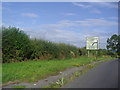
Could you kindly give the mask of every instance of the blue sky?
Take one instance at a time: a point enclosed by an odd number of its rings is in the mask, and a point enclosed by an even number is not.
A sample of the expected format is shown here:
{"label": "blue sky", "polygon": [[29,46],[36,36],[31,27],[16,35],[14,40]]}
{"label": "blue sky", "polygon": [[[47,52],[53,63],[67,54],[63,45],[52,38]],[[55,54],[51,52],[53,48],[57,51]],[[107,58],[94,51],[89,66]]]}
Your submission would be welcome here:
{"label": "blue sky", "polygon": [[118,32],[118,11],[117,2],[8,2],[3,2],[2,5],[2,21],[3,25],[8,26],[13,26],[18,27],[24,31],[26,33],[32,38],[44,39],[55,42],[61,42],[68,43],[74,45],[78,47],[82,47],[86,45],[86,37],[91,36],[96,36],[100,37],[100,46],[101,48],[105,48],[107,37],[108,39],[111,35],[119,33]]}

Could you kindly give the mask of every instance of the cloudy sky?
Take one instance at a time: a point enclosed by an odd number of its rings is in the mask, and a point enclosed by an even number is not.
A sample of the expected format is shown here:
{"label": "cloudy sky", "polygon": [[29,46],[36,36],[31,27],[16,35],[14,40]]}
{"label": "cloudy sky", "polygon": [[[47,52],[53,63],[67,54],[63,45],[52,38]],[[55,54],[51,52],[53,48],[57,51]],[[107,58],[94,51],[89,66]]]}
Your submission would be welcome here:
{"label": "cloudy sky", "polygon": [[105,48],[107,38],[114,34],[117,34],[118,30],[118,11],[117,2],[8,2],[3,2],[2,5],[2,21],[3,25],[8,26],[13,26],[18,27],[21,29],[31,37],[29,38],[34,38],[43,39],[55,42],[59,42],[68,43],[74,45],[78,47],[84,47],[86,44],[86,37],[91,36],[96,36],[100,37],[100,46],[101,48]]}

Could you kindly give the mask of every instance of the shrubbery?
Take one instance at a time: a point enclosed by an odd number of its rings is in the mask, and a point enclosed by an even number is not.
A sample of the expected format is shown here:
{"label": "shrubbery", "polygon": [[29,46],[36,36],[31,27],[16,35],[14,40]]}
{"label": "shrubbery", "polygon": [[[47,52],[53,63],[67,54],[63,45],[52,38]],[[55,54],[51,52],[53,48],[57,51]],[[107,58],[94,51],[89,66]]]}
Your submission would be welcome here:
{"label": "shrubbery", "polygon": [[[18,62],[28,60],[44,60],[59,59],[74,58],[79,56],[83,56],[87,55],[87,51],[85,47],[81,48],[78,48],[74,46],[68,44],[62,43],[54,43],[49,41],[43,40],[34,39],[30,39],[28,35],[27,35],[22,31],[18,28],[12,27],[5,28],[7,27],[2,27],[2,51],[3,63]],[[105,49],[100,49],[98,53],[99,56],[102,55],[112,54],[109,52]],[[95,51],[90,51],[91,56],[92,55],[95,55]]]}
{"label": "shrubbery", "polygon": [[30,59],[30,55],[32,54],[31,49],[32,48],[31,45],[29,37],[22,31],[17,28],[13,27],[9,27],[7,28],[3,27],[2,30],[2,51],[3,63],[8,62],[17,61],[15,60],[20,61],[22,61],[26,59]]}
{"label": "shrubbery", "polygon": [[53,58],[61,59],[75,57],[79,56],[78,55],[78,48],[77,47],[62,43],[55,43],[43,40],[39,40],[36,39],[32,40],[31,39],[33,50],[32,49],[33,52],[31,57],[33,58],[31,59],[55,59]]}
{"label": "shrubbery", "polygon": [[78,56],[79,55],[78,48],[74,46],[62,43],[55,43],[43,40],[33,39],[29,39],[29,37],[22,31],[18,28],[12,27],[7,27],[9,28],[3,27],[2,30],[2,49],[3,63],[15,62],[29,60],[45,60],[56,59],[54,58],[59,59],[72,58],[73,56],[73,58]]}

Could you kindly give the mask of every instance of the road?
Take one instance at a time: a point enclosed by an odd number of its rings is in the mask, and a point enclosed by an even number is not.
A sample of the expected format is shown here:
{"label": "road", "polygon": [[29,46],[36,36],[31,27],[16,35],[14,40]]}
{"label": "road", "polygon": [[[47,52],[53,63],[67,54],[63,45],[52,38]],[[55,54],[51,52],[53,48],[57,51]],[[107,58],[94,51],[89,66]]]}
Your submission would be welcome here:
{"label": "road", "polygon": [[116,60],[111,60],[113,61],[110,61],[103,63],[100,64],[96,67],[90,70],[84,74],[73,81],[63,86],[62,88],[118,88],[118,65],[120,62],[120,61]]}

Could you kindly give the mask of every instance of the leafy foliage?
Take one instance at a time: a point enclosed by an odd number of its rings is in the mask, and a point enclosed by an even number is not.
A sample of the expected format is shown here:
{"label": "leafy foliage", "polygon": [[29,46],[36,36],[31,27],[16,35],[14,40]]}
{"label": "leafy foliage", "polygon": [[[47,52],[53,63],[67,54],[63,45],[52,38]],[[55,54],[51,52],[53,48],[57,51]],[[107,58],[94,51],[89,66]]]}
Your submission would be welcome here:
{"label": "leafy foliage", "polygon": [[29,39],[28,35],[27,35],[21,30],[19,28],[11,27],[5,28],[7,27],[2,27],[2,47],[3,45],[2,49],[3,63],[16,62],[28,60],[32,60],[36,59],[43,60],[48,60],[57,58],[58,59],[62,59],[76,57],[79,55],[78,48],[74,46],[62,43],[54,43],[49,41],[34,39]]}
{"label": "leafy foliage", "polygon": [[[108,40],[107,40],[107,48],[109,51],[111,51],[111,54],[114,54],[117,53],[119,57],[120,56],[120,35],[117,35],[115,34],[110,37],[110,38],[108,38]],[[113,52],[113,53],[112,52]]]}
{"label": "leafy foliage", "polygon": [[29,59],[31,55],[31,44],[29,38],[23,31],[19,30],[19,28],[12,27],[8,27],[8,28],[3,27],[2,30],[2,51],[3,59],[3,63],[8,62],[10,62],[16,60],[21,61],[27,59]]}
{"label": "leafy foliage", "polygon": [[31,40],[33,47],[32,59],[55,59],[53,58],[62,59],[74,57],[77,57],[78,55],[78,48],[77,47],[62,43],[55,43],[48,41],[43,40],[39,40],[33,39],[35,40]]}
{"label": "leafy foliage", "polygon": [[[54,43],[46,40],[36,39],[30,39],[28,35],[27,35],[21,30],[19,28],[11,27],[5,28],[7,27],[2,27],[2,51],[3,63],[18,62],[24,61],[27,60],[45,60],[58,59],[75,58],[79,56],[83,56],[87,55],[87,51],[85,47],[81,48],[78,48],[74,46],[68,44],[62,43]],[[101,50],[103,49],[99,50],[99,56],[108,53],[106,50]],[[95,51],[90,51],[90,52],[93,56],[95,55]]]}

